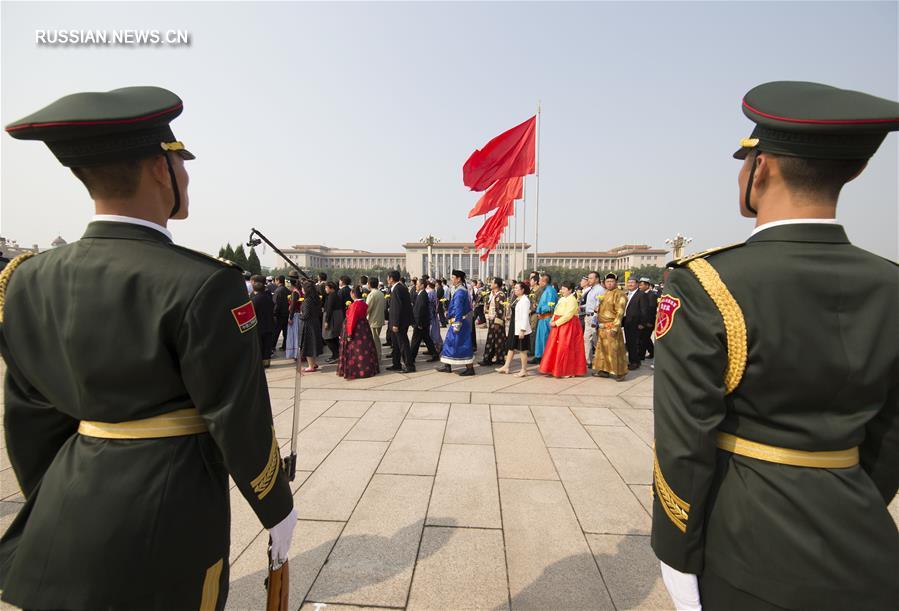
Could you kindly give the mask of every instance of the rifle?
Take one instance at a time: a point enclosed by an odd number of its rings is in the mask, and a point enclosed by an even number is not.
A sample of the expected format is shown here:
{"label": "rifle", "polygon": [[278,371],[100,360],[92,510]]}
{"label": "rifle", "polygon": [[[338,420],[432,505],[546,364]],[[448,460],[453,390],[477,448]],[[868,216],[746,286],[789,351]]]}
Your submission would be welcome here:
{"label": "rifle", "polygon": [[[289,578],[288,561],[276,567],[271,556],[271,539],[268,548],[268,575],[264,583],[267,590],[267,611],[287,611],[288,607],[289,587]],[[295,479],[297,459],[297,447],[298,407],[301,390],[302,368],[301,361],[298,357],[295,369],[295,392],[293,400],[293,421],[289,456],[281,458],[281,469],[291,482]],[[252,227],[246,246],[253,248],[264,242],[290,266],[296,270],[302,277],[308,280],[309,276],[279,249],[263,234]]]}

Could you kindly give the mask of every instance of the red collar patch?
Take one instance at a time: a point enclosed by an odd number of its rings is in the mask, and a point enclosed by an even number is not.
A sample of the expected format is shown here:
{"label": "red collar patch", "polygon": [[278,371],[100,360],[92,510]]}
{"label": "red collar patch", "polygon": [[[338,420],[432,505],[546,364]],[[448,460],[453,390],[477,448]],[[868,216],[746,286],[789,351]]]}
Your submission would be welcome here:
{"label": "red collar patch", "polygon": [[663,337],[672,327],[676,313],[681,306],[681,299],[665,294],[660,297],[658,302],[657,317],[655,332],[657,340]]}
{"label": "red collar patch", "polygon": [[257,317],[252,302],[248,301],[247,303],[231,310],[233,316],[241,333],[244,333],[254,328],[257,324]]}

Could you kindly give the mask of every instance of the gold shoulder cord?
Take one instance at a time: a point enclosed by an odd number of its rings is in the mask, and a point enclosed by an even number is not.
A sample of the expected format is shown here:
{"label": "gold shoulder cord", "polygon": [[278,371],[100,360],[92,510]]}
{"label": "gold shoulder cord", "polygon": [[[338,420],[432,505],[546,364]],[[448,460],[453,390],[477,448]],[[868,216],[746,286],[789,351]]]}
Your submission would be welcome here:
{"label": "gold shoulder cord", "polygon": [[726,394],[730,394],[739,384],[745,371],[747,359],[747,333],[744,315],[741,308],[716,271],[707,260],[699,258],[691,261],[686,265],[695,275],[713,301],[723,317],[727,340],[728,363],[725,375],[725,384]]}
{"label": "gold shoulder cord", "polygon": [[7,265],[0,273],[0,324],[3,324],[3,313],[5,302],[5,296],[9,280],[15,270],[21,263],[37,254],[32,252],[26,252],[16,257],[11,261]]}

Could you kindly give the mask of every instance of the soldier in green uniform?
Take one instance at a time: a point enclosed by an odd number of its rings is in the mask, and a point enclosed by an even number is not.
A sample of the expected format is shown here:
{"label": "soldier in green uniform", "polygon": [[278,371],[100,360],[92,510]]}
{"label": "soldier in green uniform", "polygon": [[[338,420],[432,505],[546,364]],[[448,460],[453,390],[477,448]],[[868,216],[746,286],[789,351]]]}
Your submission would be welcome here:
{"label": "soldier in green uniform", "polygon": [[[741,213],[756,218],[756,229],[745,243],[676,260],[658,305],[655,383],[655,448],[652,547],[662,563],[662,575],[678,609],[729,610],[886,610],[899,608],[899,534],[886,508],[899,487],[899,352],[896,301],[899,290],[897,265],[853,246],[834,217],[841,187],[861,172],[888,132],[899,128],[899,103],[860,93],[807,82],[773,82],[751,89],[743,100],[743,112],[758,125],[734,157],[744,160],[739,176]],[[771,279],[783,281],[773,290]]]}
{"label": "soldier in green uniform", "polygon": [[285,561],[296,521],[290,488],[283,473],[260,356],[255,317],[239,267],[172,244],[166,221],[188,217],[186,160],[194,158],[173,135],[168,123],[182,112],[182,101],[170,91],[154,87],[131,87],[103,93],[81,93],[68,96],[5,128],[15,138],[42,141],[86,185],[98,212],[79,241],[36,256],[13,259],[0,276],[0,349],[7,366],[4,419],[7,449],[26,502],[0,542],[0,584],[3,600],[26,609],[223,609],[227,595],[229,544],[229,474],[271,535],[274,563]]}

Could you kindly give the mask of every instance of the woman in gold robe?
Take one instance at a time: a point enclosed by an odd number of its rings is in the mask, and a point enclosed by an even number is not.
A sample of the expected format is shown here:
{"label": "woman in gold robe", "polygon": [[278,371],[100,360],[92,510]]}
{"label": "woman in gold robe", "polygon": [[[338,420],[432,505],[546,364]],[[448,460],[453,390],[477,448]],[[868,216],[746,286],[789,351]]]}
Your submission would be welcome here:
{"label": "woman in gold robe", "polygon": [[621,289],[617,288],[617,278],[615,274],[608,274],[605,279],[606,292],[602,297],[598,307],[595,319],[597,324],[597,337],[595,355],[592,367],[595,371],[592,375],[596,377],[606,377],[615,376],[618,381],[623,380],[628,372],[626,350],[621,325],[625,312],[627,296]]}

